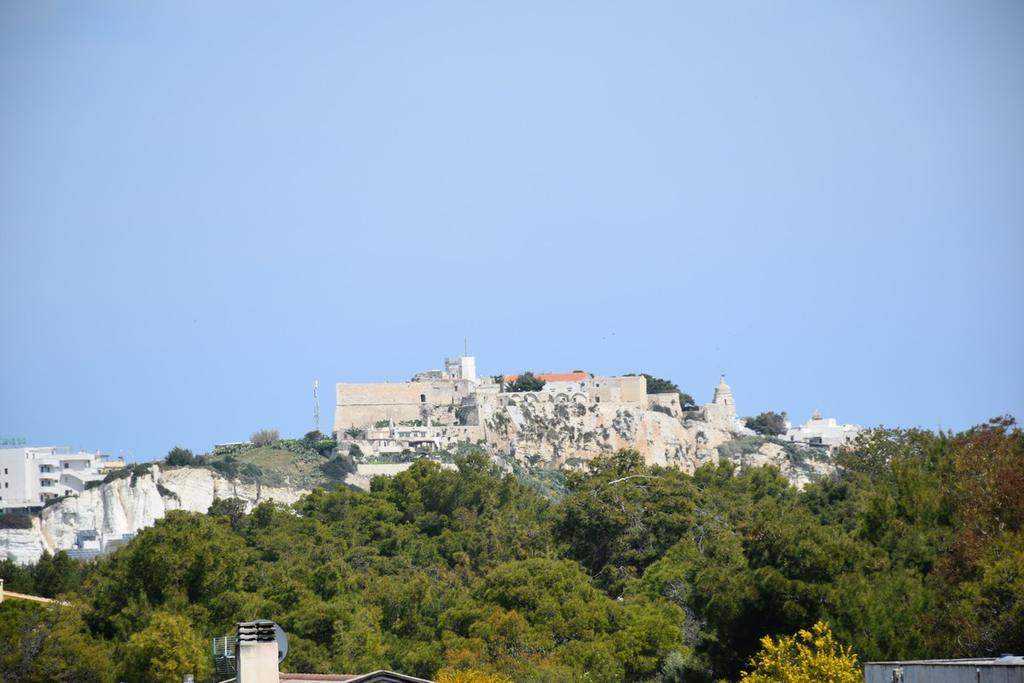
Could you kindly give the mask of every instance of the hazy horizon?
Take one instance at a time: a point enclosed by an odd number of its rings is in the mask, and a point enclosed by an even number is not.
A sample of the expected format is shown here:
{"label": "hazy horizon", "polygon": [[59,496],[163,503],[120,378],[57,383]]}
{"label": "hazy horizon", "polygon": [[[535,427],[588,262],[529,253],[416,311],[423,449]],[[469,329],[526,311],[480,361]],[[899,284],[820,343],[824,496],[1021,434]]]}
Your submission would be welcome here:
{"label": "hazy horizon", "polygon": [[815,409],[846,423],[962,429],[1002,414],[1023,416],[1024,170],[1024,4],[1009,2],[710,4],[519,3],[503,8],[453,2],[436,5],[39,3],[15,1],[0,6],[0,251],[1,357],[0,436],[153,460],[177,444],[200,452],[270,426],[298,436],[312,428],[312,381],[320,381],[322,430],[332,426],[335,382],[404,381],[468,347],[482,374],[582,369],[599,374],[646,372],[672,380],[704,404],[724,371],[743,416],[775,409],[802,423]]}

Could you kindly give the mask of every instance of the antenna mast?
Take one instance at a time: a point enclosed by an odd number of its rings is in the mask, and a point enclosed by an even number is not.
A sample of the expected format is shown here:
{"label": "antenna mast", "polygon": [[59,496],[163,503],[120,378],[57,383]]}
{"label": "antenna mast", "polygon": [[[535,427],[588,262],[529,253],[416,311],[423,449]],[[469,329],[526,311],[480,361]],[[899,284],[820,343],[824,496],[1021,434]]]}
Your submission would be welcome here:
{"label": "antenna mast", "polygon": [[313,415],[314,431],[320,432],[320,412],[318,390],[318,380],[314,380],[313,387]]}

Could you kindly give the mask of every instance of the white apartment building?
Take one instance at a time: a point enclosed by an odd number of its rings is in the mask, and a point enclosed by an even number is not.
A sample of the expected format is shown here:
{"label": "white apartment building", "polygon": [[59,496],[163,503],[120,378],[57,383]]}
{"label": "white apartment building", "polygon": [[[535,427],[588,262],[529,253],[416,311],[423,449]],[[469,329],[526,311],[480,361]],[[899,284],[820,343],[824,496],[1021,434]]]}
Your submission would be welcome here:
{"label": "white apartment building", "polygon": [[42,507],[47,500],[82,492],[89,482],[102,480],[106,474],[104,470],[105,462],[99,453],[73,452],[69,449],[57,447],[21,447],[0,449],[0,510]]}
{"label": "white apartment building", "polygon": [[813,446],[833,448],[839,446],[845,445],[853,440],[863,429],[860,425],[852,424],[839,424],[835,418],[824,418],[816,411],[809,421],[798,427],[793,427],[787,420],[786,425],[787,431],[782,438],[791,442],[798,442]]}

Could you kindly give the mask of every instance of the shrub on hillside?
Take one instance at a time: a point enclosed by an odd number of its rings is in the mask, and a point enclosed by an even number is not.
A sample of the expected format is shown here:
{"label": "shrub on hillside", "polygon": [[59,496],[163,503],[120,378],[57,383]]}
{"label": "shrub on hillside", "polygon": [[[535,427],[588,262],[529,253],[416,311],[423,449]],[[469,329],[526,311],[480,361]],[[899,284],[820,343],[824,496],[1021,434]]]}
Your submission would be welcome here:
{"label": "shrub on hillside", "polygon": [[327,461],[320,466],[321,471],[325,476],[334,481],[343,481],[348,474],[356,472],[356,465],[352,456],[347,454],[340,454],[334,458]]}
{"label": "shrub on hillside", "polygon": [[761,640],[762,648],[751,660],[752,671],[742,673],[741,681],[748,683],[771,683],[791,681],[829,681],[835,683],[858,683],[863,680],[857,657],[849,648],[836,641],[827,624],[819,621],[809,630],[801,630],[792,636],[783,636],[776,639],[766,636]]}
{"label": "shrub on hillside", "polygon": [[258,447],[271,445],[279,441],[279,433],[277,429],[261,429],[252,434],[250,440],[253,445]]}
{"label": "shrub on hillside", "polygon": [[767,411],[760,414],[755,417],[746,419],[746,426],[757,433],[768,436],[779,436],[786,433],[786,412],[778,413]]}
{"label": "shrub on hillside", "polygon": [[0,529],[30,529],[32,526],[32,516],[22,513],[7,513],[0,515]]}
{"label": "shrub on hillside", "polygon": [[334,435],[325,435],[318,431],[311,431],[304,435],[302,442],[303,446],[309,450],[315,451],[324,457],[330,457],[338,446]]}
{"label": "shrub on hillside", "polygon": [[112,471],[106,475],[102,481],[103,485],[120,479],[131,478],[131,485],[134,486],[138,478],[150,474],[152,463],[136,463],[138,464],[129,465]]}
{"label": "shrub on hillside", "polygon": [[165,458],[165,463],[169,466],[175,467],[178,466],[190,466],[196,464],[196,458],[190,449],[182,448],[176,446],[169,451]]}

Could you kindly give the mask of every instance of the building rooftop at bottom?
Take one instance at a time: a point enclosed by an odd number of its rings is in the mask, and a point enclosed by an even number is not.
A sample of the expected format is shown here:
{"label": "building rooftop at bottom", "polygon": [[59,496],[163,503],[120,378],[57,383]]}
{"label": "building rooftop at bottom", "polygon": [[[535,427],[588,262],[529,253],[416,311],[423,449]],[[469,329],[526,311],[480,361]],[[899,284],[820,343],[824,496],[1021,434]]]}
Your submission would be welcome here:
{"label": "building rooftop at bottom", "polygon": [[917,660],[864,663],[864,683],[1024,683],[1024,656],[1003,655],[998,657],[959,659]]}

